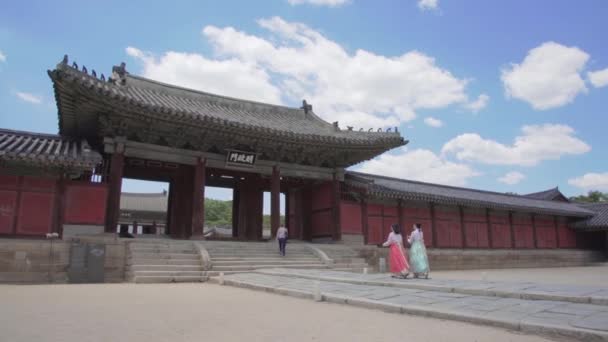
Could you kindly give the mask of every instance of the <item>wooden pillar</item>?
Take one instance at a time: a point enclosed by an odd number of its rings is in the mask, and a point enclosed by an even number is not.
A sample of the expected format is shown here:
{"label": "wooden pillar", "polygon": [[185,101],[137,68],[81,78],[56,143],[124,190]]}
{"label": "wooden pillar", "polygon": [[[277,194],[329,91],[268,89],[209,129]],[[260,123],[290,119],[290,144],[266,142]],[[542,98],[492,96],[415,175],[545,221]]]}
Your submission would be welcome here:
{"label": "wooden pillar", "polygon": [[309,184],[305,187],[302,190],[302,239],[306,241],[312,240],[312,219],[311,221],[312,213],[312,193],[311,189],[312,185]]}
{"label": "wooden pillar", "polygon": [[[232,215],[232,237],[234,238],[238,238],[239,236],[239,217],[240,195],[240,191],[236,188],[233,191]],[[238,186],[238,184],[235,184],[235,187],[239,187]]]}
{"label": "wooden pillar", "polygon": [[537,231],[535,214],[531,214],[533,231],[533,238],[534,248],[537,249],[538,247],[538,242]]}
{"label": "wooden pillar", "polygon": [[494,244],[493,239],[491,226],[490,215],[490,209],[488,208],[486,208],[485,212],[486,216],[487,228],[488,244],[489,248],[494,248]]}
{"label": "wooden pillar", "polygon": [[116,151],[111,155],[108,194],[106,209],[106,219],[105,232],[110,233],[115,233],[117,228],[120,211],[120,201],[122,182],[124,167],[124,153],[123,155],[124,145],[120,143],[116,145]]}
{"label": "wooden pillar", "polygon": [[466,230],[464,216],[464,211],[462,206],[458,206],[459,212],[460,221],[461,231],[461,238],[462,242],[461,244],[462,248],[466,248],[467,247],[466,238]]}
{"label": "wooden pillar", "polygon": [[508,213],[509,226],[510,230],[511,246],[513,248],[517,247],[516,246],[515,241],[515,234],[513,222],[513,213],[514,212],[510,211]]}
{"label": "wooden pillar", "polygon": [[192,231],[191,239],[202,239],[203,235],[205,219],[204,200],[205,192],[206,158],[199,158],[194,168],[194,172],[192,194],[192,219],[191,223]]}
{"label": "wooden pillar", "polygon": [[557,216],[553,216],[554,220],[555,233],[556,237],[556,248],[560,248],[560,240],[558,224],[558,218]]}
{"label": "wooden pillar", "polygon": [[279,168],[276,164],[272,169],[271,188],[271,236],[275,237],[278,229],[280,225],[280,172]]}
{"label": "wooden pillar", "polygon": [[66,187],[66,183],[65,176],[61,175],[56,184],[55,204],[56,204],[52,229],[52,232],[59,234],[59,237],[62,238],[63,230],[64,215],[65,201]]}
{"label": "wooden pillar", "polygon": [[341,240],[341,235],[340,212],[340,207],[341,197],[340,182],[338,178],[336,173],[334,173],[333,178],[332,187],[333,191],[332,202],[332,207],[333,225],[332,238],[335,242]]}
{"label": "wooden pillar", "polygon": [[364,237],[364,244],[368,244],[369,237],[368,216],[368,201],[366,196],[362,200],[361,204],[362,208],[362,216],[361,214],[362,222],[362,230]]}
{"label": "wooden pillar", "polygon": [[397,207],[398,213],[398,222],[402,232],[402,234],[408,235],[404,232],[406,232],[406,227],[404,226],[405,224],[403,213],[403,201],[402,199],[398,199]]}
{"label": "wooden pillar", "polygon": [[438,248],[438,238],[436,228],[435,208],[434,203],[429,203],[430,207],[431,223],[431,232],[433,240],[432,247],[436,248],[437,246]]}
{"label": "wooden pillar", "polygon": [[285,226],[288,230],[288,235],[291,239],[293,236],[291,230],[292,223],[290,221],[290,204],[291,206],[290,194],[289,190],[285,190],[285,213],[284,218],[285,222]]}

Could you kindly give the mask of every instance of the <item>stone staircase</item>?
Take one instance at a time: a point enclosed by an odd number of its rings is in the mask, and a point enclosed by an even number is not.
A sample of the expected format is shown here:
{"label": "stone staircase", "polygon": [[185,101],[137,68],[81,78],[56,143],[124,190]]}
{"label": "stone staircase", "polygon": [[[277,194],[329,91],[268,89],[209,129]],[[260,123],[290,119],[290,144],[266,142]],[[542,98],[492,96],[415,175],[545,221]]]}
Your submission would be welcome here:
{"label": "stone staircase", "polygon": [[276,268],[326,269],[329,267],[313,253],[313,251],[304,244],[295,242],[288,243],[286,248],[287,252],[285,257],[279,255],[277,243],[273,241],[269,242],[247,242],[225,241],[207,241],[202,243],[209,254],[211,263],[211,269],[206,273],[210,276],[216,276],[221,273],[228,274],[250,272],[257,269]]}
{"label": "stone staircase", "polygon": [[200,254],[198,250],[192,242],[184,242],[169,241],[165,242],[134,242],[129,244],[127,258],[126,279],[136,283],[160,283],[183,282],[201,282],[206,281],[208,277],[203,267]]}
{"label": "stone staircase", "polygon": [[365,258],[361,257],[356,250],[347,245],[339,244],[316,244],[315,247],[323,251],[329,258],[333,260],[332,270],[341,271],[362,273],[365,267],[371,272],[372,268],[366,262]]}

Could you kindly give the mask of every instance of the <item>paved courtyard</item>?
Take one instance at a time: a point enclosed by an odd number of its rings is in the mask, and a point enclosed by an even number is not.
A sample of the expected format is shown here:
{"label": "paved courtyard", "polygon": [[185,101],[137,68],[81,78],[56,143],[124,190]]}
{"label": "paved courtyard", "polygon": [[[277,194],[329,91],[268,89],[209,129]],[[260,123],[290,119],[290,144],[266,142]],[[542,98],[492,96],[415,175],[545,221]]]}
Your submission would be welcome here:
{"label": "paved courtyard", "polygon": [[394,314],[354,307],[294,298],[211,284],[102,284],[98,285],[70,285],[0,286],[0,340],[10,342],[43,341],[47,342],[168,341],[175,342],[206,341],[407,341],[520,341],[524,342],[547,341],[541,337],[521,334],[501,329],[438,319]]}
{"label": "paved courtyard", "polygon": [[332,271],[275,269],[259,271],[255,273],[230,275],[224,278],[225,284],[311,299],[319,292],[325,301],[340,303],[398,313],[403,313],[504,327],[508,329],[547,336],[578,340],[608,340],[608,289],[604,286],[520,282],[435,279],[427,280],[397,280],[384,275],[373,274],[367,275]]}

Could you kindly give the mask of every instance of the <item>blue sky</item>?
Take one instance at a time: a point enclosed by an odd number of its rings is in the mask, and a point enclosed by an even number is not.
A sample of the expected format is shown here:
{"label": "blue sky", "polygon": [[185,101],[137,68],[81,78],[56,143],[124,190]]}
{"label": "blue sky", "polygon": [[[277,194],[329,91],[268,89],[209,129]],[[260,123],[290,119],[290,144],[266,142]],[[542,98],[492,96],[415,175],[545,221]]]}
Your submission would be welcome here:
{"label": "blue sky", "polygon": [[[0,4],[0,128],[57,133],[57,113],[50,80],[46,74],[66,53],[80,64],[108,75],[112,66],[126,61],[128,72],[211,92],[298,107],[303,97],[313,104],[315,112],[328,121],[339,121],[341,126],[372,128],[397,126],[410,143],[353,169],[399,177],[506,192],[526,193],[558,186],[568,197],[594,189],[608,191],[607,124],[606,108],[608,97],[608,45],[604,36],[608,29],[608,1],[480,1],[410,0],[396,1],[330,0],[218,1],[174,1],[170,5],[147,1],[53,1],[9,1]],[[124,187],[130,191],[155,190],[159,187],[130,183]],[[226,198],[227,193],[209,191],[213,197]]]}

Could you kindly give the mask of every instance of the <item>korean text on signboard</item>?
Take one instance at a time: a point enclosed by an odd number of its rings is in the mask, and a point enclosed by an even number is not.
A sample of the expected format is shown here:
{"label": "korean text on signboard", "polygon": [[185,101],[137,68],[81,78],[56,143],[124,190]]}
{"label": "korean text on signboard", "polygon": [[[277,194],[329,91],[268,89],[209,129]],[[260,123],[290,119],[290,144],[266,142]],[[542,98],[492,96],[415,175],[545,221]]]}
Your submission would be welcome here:
{"label": "korean text on signboard", "polygon": [[229,151],[227,157],[226,163],[229,165],[237,166],[254,167],[256,159],[256,154],[247,152],[235,151]]}

